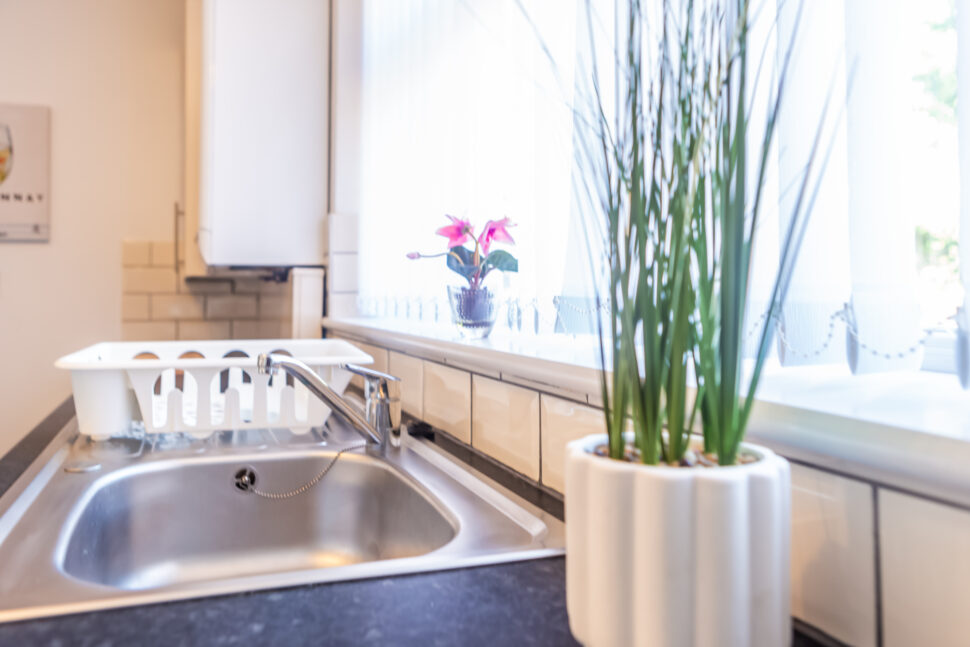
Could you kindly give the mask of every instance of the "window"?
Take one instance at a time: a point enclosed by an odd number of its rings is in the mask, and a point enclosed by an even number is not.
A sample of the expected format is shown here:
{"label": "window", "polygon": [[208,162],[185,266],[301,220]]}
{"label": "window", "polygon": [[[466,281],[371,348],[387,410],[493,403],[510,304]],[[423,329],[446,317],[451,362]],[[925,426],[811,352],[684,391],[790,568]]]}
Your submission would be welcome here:
{"label": "window", "polygon": [[[449,316],[443,288],[451,277],[444,260],[415,262],[405,259],[408,251],[445,252],[445,239],[434,236],[435,229],[446,224],[445,213],[468,218],[480,228],[487,220],[508,217],[517,225],[511,230],[520,264],[518,275],[504,276],[496,272],[489,279],[492,288],[504,289],[504,298],[551,305],[567,283],[585,274],[582,259],[567,260],[569,227],[572,112],[563,88],[570,88],[576,33],[575,14],[562,9],[570,3],[526,2],[532,24],[514,1],[484,2],[369,0],[363,7],[363,75],[361,232],[359,309],[365,314],[432,320]],[[554,72],[540,44],[541,39],[556,59],[568,62]]]}
{"label": "window", "polygon": [[[949,0],[913,3],[900,0],[875,4],[827,0],[804,4],[795,46],[788,106],[780,129],[778,151],[779,187],[786,187],[801,171],[788,160],[803,160],[829,83],[835,78],[833,103],[845,112],[829,134],[833,147],[789,299],[779,326],[779,355],[785,365],[847,361],[856,373],[921,367],[924,361],[924,347],[933,334],[952,343],[956,310],[964,298],[958,278],[958,239],[960,204],[958,127],[956,115],[956,6]],[[798,3],[780,3],[778,19],[780,40],[789,41]],[[934,354],[930,367],[953,371],[952,351],[942,365]],[[785,213],[785,189],[779,189],[781,212]]]}
{"label": "window", "polygon": [[[799,21],[768,196],[776,208],[759,233],[749,321],[759,318],[758,297],[768,289],[784,217],[831,86],[830,118],[823,137],[833,146],[787,304],[778,323],[777,355],[781,365],[847,364],[857,373],[905,369],[956,370],[957,309],[965,302],[960,267],[970,268],[970,244],[958,244],[970,231],[970,111],[956,101],[961,90],[970,94],[970,51],[970,11],[958,12],[954,0],[892,0],[879,3],[815,0],[800,3],[758,0],[752,30],[764,45],[764,74],[777,74]],[[363,4],[363,63],[359,278],[358,307],[362,315],[446,322],[449,314],[443,288],[450,276],[443,262],[406,260],[408,251],[443,252],[444,241],[432,235],[447,214],[469,217],[476,223],[507,216],[513,220],[520,274],[492,278],[519,316],[500,317],[500,326],[527,334],[588,334],[593,310],[584,228],[574,212],[576,110],[580,110],[587,20],[584,0],[496,0],[487,2],[443,0],[366,0]],[[612,0],[594,0],[592,31],[607,44],[612,30]]]}

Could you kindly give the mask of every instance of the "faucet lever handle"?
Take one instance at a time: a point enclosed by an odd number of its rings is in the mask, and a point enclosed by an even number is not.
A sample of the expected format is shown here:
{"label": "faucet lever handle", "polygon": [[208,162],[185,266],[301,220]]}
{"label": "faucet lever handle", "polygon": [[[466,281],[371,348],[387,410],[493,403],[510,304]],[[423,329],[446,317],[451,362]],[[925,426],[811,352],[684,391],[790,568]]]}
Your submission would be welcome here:
{"label": "faucet lever handle", "polygon": [[375,395],[379,398],[391,401],[396,401],[400,399],[400,378],[382,372],[352,364],[344,364],[342,368],[356,375],[363,377],[368,387],[366,390],[369,398],[371,394],[370,390],[376,391]]}
{"label": "faucet lever handle", "polygon": [[395,446],[399,445],[399,430],[401,423],[401,408],[400,395],[401,383],[400,378],[382,372],[352,364],[346,364],[341,367],[353,374],[363,377],[365,382],[365,402],[367,417],[376,426],[386,429],[390,437],[391,444]]}
{"label": "faucet lever handle", "polygon": [[392,375],[368,368],[352,364],[343,364],[342,368],[352,373],[368,379],[377,379],[389,382],[400,382],[400,379]]}

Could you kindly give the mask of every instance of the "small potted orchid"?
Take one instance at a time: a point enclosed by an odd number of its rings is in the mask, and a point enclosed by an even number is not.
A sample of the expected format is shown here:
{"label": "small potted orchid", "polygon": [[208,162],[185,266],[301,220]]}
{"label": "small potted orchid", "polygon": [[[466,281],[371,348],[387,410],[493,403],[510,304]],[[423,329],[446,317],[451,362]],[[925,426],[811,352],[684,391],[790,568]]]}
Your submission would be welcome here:
{"label": "small potted orchid", "polygon": [[[508,218],[488,221],[477,238],[470,221],[447,215],[452,223],[438,229],[435,233],[448,238],[448,252],[427,255],[415,251],[407,255],[410,259],[446,257],[447,267],[459,275],[468,285],[448,286],[448,294],[453,320],[462,335],[468,338],[479,339],[487,337],[493,328],[498,308],[494,293],[482,284],[493,270],[504,272],[518,272],[518,262],[508,251],[492,248],[494,243],[515,244],[507,229],[513,225]],[[473,241],[474,247],[465,245]]]}

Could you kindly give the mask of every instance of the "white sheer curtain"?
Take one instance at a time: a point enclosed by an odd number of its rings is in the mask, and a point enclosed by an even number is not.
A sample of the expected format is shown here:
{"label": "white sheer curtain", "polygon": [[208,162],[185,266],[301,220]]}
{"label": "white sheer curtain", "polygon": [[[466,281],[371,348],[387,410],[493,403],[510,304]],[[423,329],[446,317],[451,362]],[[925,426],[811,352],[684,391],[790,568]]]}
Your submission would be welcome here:
{"label": "white sheer curtain", "polygon": [[[773,276],[778,246],[828,96],[830,116],[821,132],[823,150],[831,149],[788,300],[779,321],[778,357],[783,365],[821,364],[848,365],[857,373],[914,368],[955,369],[956,329],[952,316],[965,299],[960,274],[966,278],[970,255],[968,192],[968,101],[957,103],[957,95],[970,92],[970,3],[965,0],[884,0],[753,0],[751,60],[763,67],[752,95],[763,92],[778,75],[790,44],[794,45],[765,203],[770,205],[757,240],[748,323],[756,324]],[[586,239],[574,212],[573,101],[581,109],[588,38],[585,0],[507,0],[364,0],[360,305],[361,314],[431,319],[447,320],[443,286],[451,279],[443,259],[406,261],[408,251],[444,252],[444,239],[433,235],[448,214],[467,217],[480,227],[488,219],[512,218],[520,274],[489,279],[519,303],[542,303],[550,315],[554,297],[583,298],[590,294]],[[618,0],[593,0],[594,35],[609,47]],[[547,317],[536,329],[545,334],[563,330]],[[762,132],[764,115],[754,110],[751,131]],[[970,335],[963,335],[964,364],[970,367]],[[933,363],[925,352],[939,339]]]}
{"label": "white sheer curtain", "polygon": [[[845,346],[836,339],[837,332],[843,332],[831,315],[840,310],[850,298],[848,201],[845,117],[838,110],[845,100],[844,32],[841,1],[821,0],[802,4],[769,0],[754,10],[753,42],[758,43],[767,37],[763,76],[777,77],[790,51],[789,66],[774,150],[774,168],[768,169],[777,183],[769,183],[765,203],[775,207],[775,220],[765,219],[769,229],[758,233],[756,262],[768,271],[754,275],[772,279],[778,244],[787,228],[815,138],[819,137],[823,154],[831,146],[827,159],[820,154],[814,163],[815,178],[821,181],[789,292],[777,330],[779,358],[785,366],[845,361]],[[764,125],[757,123],[752,133],[764,132]],[[755,307],[750,316],[765,311]]]}
{"label": "white sheer curtain", "polygon": [[576,4],[559,0],[508,0],[365,0],[363,7],[363,75],[361,235],[359,308],[364,314],[427,319],[446,318],[445,287],[453,278],[443,258],[408,261],[408,252],[436,253],[446,251],[446,240],[434,234],[449,214],[470,219],[478,232],[487,220],[509,217],[516,226],[509,231],[517,243],[508,250],[519,259],[519,274],[493,274],[488,281],[492,288],[504,288],[505,298],[548,303],[562,291],[569,226],[572,115],[567,88],[571,89],[576,35]]}
{"label": "white sheer curtain", "polygon": [[[755,14],[757,21],[777,22],[774,67],[777,74],[788,48],[794,44],[776,151],[778,203],[781,232],[828,96],[830,118],[821,131],[823,145],[831,149],[791,290],[779,324],[778,351],[782,365],[847,363],[855,373],[920,368],[929,331],[953,330],[950,318],[963,298],[951,255],[939,250],[956,244],[960,188],[957,157],[957,131],[949,94],[956,81],[956,31],[951,0],[890,0],[878,3],[820,0],[805,2],[766,0]],[[757,264],[770,271],[777,231],[769,227],[759,234]],[[933,368],[952,369],[952,343],[948,360]],[[754,35],[770,32],[763,25]]]}

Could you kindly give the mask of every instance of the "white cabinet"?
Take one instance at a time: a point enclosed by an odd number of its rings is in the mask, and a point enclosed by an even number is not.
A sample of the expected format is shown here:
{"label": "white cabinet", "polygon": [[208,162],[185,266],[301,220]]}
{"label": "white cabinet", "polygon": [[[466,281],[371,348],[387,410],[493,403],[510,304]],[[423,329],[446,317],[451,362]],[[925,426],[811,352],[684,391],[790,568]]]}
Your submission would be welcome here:
{"label": "white cabinet", "polygon": [[884,622],[884,646],[889,647],[907,647],[917,645],[932,645],[936,647],[965,647],[968,643],[968,619],[970,615],[970,597],[967,593],[967,583],[970,579],[970,512],[964,509],[882,489],[879,493],[879,532],[881,551],[882,607]]}
{"label": "white cabinet", "polygon": [[876,591],[873,490],[868,484],[793,463],[791,468],[792,503],[791,552],[791,615],[845,643],[859,647],[877,646]]}
{"label": "white cabinet", "polygon": [[329,2],[325,0],[186,0],[186,270],[189,275],[205,273],[207,267],[322,265],[325,261],[328,200],[328,134]]}

